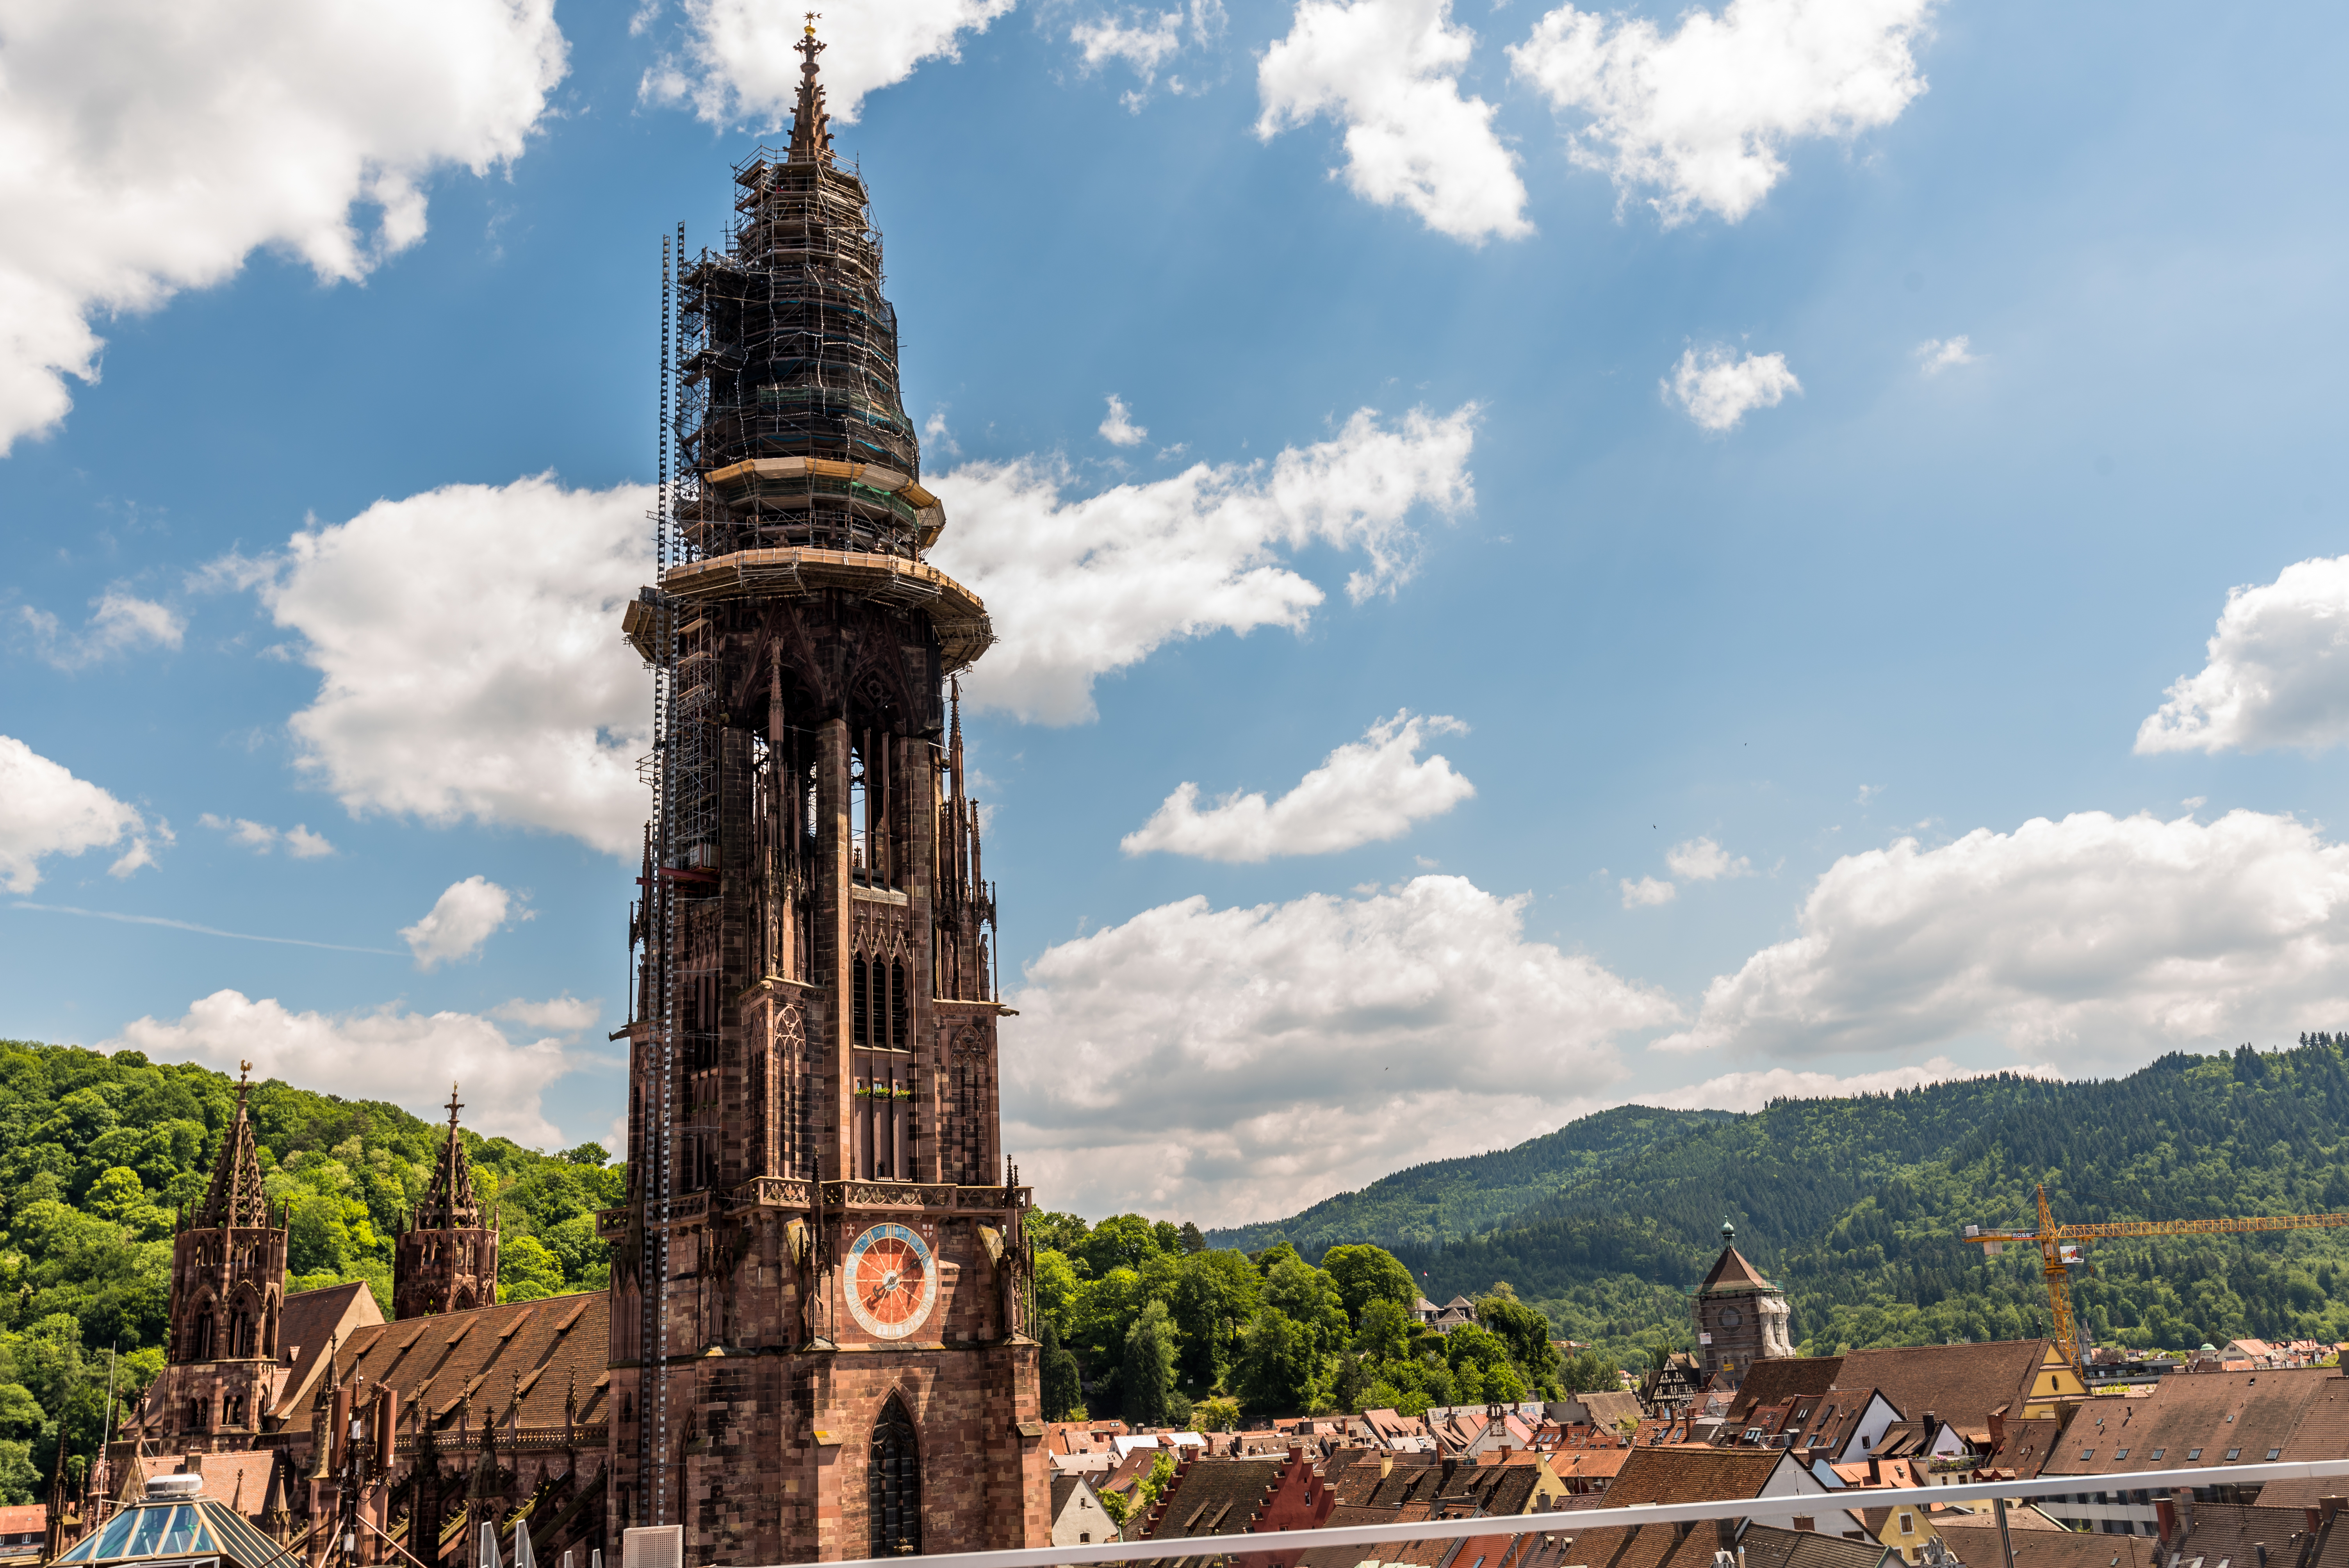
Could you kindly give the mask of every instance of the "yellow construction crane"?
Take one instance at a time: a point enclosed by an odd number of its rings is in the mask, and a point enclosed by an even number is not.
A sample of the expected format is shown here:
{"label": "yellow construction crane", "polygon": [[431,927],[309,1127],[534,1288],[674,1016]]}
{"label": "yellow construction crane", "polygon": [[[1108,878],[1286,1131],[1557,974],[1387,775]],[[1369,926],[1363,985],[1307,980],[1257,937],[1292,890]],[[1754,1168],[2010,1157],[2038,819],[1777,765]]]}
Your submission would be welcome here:
{"label": "yellow construction crane", "polygon": [[2349,1212],[2288,1216],[2264,1216],[2154,1222],[2127,1222],[2057,1225],[2042,1184],[2037,1190],[2037,1230],[2029,1232],[1964,1227],[1964,1241],[1985,1247],[1985,1256],[1994,1256],[2008,1243],[2034,1245],[2040,1250],[2053,1320],[2054,1336],[2078,1371],[2085,1372],[2084,1359],[2069,1295],[2067,1265],[2077,1260],[2080,1243],[2125,1237],[2228,1233],[2311,1228],[2349,1228]]}

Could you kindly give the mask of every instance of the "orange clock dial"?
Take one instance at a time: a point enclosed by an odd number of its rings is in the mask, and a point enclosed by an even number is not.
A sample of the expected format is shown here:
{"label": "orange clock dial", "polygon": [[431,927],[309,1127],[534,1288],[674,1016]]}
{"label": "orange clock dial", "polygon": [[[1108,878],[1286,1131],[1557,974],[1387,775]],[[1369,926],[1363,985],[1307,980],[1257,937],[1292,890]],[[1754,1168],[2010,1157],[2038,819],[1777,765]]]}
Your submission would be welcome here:
{"label": "orange clock dial", "polygon": [[851,1245],[843,1276],[851,1313],[861,1326],[876,1336],[894,1339],[909,1336],[926,1320],[936,1302],[937,1272],[932,1251],[916,1233],[900,1224],[884,1223],[868,1228]]}

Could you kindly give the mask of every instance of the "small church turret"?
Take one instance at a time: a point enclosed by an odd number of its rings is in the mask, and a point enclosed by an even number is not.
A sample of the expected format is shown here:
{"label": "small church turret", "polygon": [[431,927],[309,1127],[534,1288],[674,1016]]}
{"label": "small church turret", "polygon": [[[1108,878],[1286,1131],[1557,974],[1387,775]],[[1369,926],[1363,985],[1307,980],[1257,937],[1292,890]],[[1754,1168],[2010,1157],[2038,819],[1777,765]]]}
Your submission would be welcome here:
{"label": "small church turret", "polygon": [[[168,1359],[174,1364],[201,1364],[233,1360],[274,1360],[278,1355],[277,1330],[285,1293],[288,1231],[265,1195],[247,1102],[251,1063],[241,1063],[236,1111],[226,1133],[205,1195],[190,1222],[174,1238]],[[225,1425],[238,1413],[225,1408],[212,1413]]]}
{"label": "small church turret", "polygon": [[458,1120],[462,1104],[452,1083],[447,1138],[429,1188],[408,1226],[394,1238],[394,1317],[398,1320],[495,1305],[499,1262],[499,1235],[493,1218],[485,1215],[473,1184]]}

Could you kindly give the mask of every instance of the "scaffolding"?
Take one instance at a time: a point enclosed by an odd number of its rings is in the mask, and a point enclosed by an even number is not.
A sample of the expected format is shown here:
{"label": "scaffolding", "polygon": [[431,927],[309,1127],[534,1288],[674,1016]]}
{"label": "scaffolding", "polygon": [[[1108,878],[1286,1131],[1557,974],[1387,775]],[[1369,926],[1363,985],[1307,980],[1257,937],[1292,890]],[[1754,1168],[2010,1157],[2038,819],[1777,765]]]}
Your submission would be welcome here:
{"label": "scaffolding", "polygon": [[714,555],[742,549],[806,546],[917,558],[943,522],[935,500],[918,484],[918,442],[898,391],[898,321],[883,293],[883,248],[860,174],[833,162],[826,138],[818,158],[802,159],[762,145],[733,170],[740,193],[725,253],[704,253],[681,275],[679,317],[694,341],[680,356],[679,389],[698,403],[696,419],[678,418],[678,468],[697,477],[694,494],[678,498],[679,523],[693,545]]}

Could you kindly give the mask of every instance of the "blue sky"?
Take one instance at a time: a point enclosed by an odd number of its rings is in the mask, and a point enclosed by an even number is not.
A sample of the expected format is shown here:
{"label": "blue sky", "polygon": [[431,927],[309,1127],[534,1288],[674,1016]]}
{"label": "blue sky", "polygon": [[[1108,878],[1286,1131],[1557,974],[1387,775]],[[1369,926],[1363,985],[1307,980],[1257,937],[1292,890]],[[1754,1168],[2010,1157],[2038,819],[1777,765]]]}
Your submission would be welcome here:
{"label": "blue sky", "polygon": [[[2349,854],[2332,835],[2349,707],[2349,558],[2341,558],[2340,19],[2330,13],[1765,0],[1682,12],[1340,0],[1112,8],[1092,0],[908,0],[825,14],[838,142],[872,184],[926,478],[948,505],[938,562],[984,593],[1005,639],[971,677],[969,722],[1005,918],[1007,1140],[1048,1205],[1235,1221],[1279,1213],[1416,1160],[1502,1145],[1625,1099],[1723,1105],[2013,1066],[2077,1075],[2349,1022]],[[10,33],[0,121],[26,173],[0,201],[0,480],[11,566],[0,589],[1,1033],[234,1063],[428,1111],[460,1075],[481,1124],[547,1143],[605,1137],[619,1109],[636,754],[650,696],[609,606],[643,580],[661,234],[719,242],[735,162],[772,126],[794,15],[731,0],[640,9],[444,0],[358,19],[262,0],[167,12],[109,0]]]}

